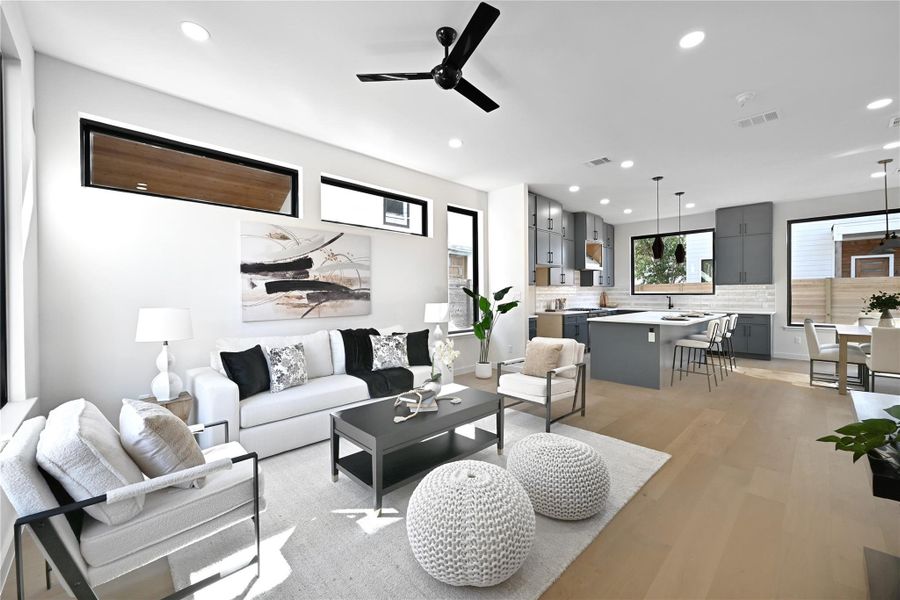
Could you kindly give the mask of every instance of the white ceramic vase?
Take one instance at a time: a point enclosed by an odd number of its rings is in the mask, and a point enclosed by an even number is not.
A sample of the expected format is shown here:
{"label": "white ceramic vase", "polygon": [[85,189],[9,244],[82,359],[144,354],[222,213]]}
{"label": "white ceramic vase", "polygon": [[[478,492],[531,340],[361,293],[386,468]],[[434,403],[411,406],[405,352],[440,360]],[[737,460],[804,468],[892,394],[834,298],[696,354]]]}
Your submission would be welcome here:
{"label": "white ceramic vase", "polygon": [[475,366],[475,376],[480,379],[490,379],[492,375],[492,364],[489,362],[477,362]]}
{"label": "white ceramic vase", "polygon": [[441,381],[429,381],[422,385],[422,388],[426,391],[432,391],[436,398],[440,394],[442,387]]}
{"label": "white ceramic vase", "polygon": [[894,327],[894,321],[889,310],[882,310],[881,317],[879,323],[879,327]]}

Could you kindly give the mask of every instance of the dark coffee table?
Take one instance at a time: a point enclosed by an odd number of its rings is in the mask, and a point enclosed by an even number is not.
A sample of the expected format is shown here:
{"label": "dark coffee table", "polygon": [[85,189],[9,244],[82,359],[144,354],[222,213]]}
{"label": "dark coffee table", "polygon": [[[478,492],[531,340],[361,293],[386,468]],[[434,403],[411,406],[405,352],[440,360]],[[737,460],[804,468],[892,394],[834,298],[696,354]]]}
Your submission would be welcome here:
{"label": "dark coffee table", "polygon": [[[498,455],[503,453],[503,399],[499,395],[470,388],[462,388],[447,394],[460,398],[462,403],[454,405],[447,399],[438,399],[439,408],[437,412],[421,413],[406,422],[393,423],[394,416],[405,416],[410,413],[405,406],[393,407],[394,399],[385,400],[336,412],[331,415],[331,472],[333,481],[337,481],[338,473],[342,472],[360,485],[372,490],[376,514],[380,513],[383,495],[423,477],[432,469],[442,464],[468,456],[496,444]],[[454,429],[491,415],[496,415],[497,434],[475,427],[473,438],[456,433]],[[340,438],[344,438],[364,450],[343,457],[339,456]]]}

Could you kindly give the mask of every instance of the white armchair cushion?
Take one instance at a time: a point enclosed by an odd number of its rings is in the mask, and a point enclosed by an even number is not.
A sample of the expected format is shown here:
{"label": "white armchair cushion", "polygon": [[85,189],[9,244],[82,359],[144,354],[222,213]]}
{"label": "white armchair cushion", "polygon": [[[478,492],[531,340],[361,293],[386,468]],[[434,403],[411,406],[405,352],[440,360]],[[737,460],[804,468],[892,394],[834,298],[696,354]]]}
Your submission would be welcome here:
{"label": "white armchair cushion", "polygon": [[[529,343],[537,341],[552,343],[562,343],[562,349],[560,354],[558,367],[580,363],[584,360],[585,344],[578,343],[576,340],[568,338],[558,338],[536,337],[529,341]],[[559,374],[559,377],[571,379],[575,379],[578,370],[572,369]]]}
{"label": "white armchair cushion", "polygon": [[[123,448],[139,467],[143,473],[152,478],[204,464],[205,460],[202,452],[188,426],[170,411],[154,403],[124,399],[119,418],[119,435]],[[203,477],[192,482],[186,482],[178,485],[184,488],[203,486]]]}
{"label": "white armchair cushion", "polygon": [[[41,433],[36,455],[37,461],[46,472],[57,480],[74,500],[79,501],[104,494],[109,490],[126,485],[143,481],[143,476],[139,468],[123,448],[117,431],[94,405],[82,399],[67,402],[49,412],[45,428]],[[113,504],[102,503],[84,508],[87,513],[101,522],[112,525],[127,521],[141,512],[144,502],[142,496]]]}
{"label": "white armchair cushion", "polygon": [[[546,395],[546,377],[537,377],[526,375],[522,373],[507,373],[500,376],[498,393],[537,402],[544,402]],[[571,397],[576,391],[576,382],[573,378],[553,377],[551,381],[551,399],[557,399],[561,397]]]}
{"label": "white armchair cushion", "polygon": [[[203,488],[190,490],[168,488],[147,494],[143,511],[136,517],[115,526],[89,520],[85,523],[81,537],[81,552],[87,563],[93,567],[104,565],[189,530],[252,501],[252,461],[244,461],[230,469],[216,472],[207,476],[207,483]],[[204,452],[206,462],[212,462],[224,458],[233,458],[247,453],[237,441],[210,448]],[[260,469],[260,496],[263,496],[263,477]]]}

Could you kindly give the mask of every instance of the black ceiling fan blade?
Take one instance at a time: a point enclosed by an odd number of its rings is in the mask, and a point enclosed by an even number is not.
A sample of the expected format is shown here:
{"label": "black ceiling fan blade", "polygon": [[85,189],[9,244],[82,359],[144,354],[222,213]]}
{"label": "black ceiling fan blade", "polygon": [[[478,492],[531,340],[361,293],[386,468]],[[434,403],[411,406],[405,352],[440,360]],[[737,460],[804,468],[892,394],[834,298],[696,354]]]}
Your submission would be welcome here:
{"label": "black ceiling fan blade", "polygon": [[368,74],[357,74],[357,78],[362,82],[398,81],[421,80],[432,79],[432,76],[430,72],[411,72],[409,73],[390,73]]}
{"label": "black ceiling fan blade", "polygon": [[465,79],[463,78],[458,83],[454,89],[468,99],[477,105],[487,113],[499,108],[499,105]]}
{"label": "black ceiling fan blade", "polygon": [[477,8],[475,12],[456,42],[445,62],[457,69],[461,69],[487,33],[501,13],[498,9],[483,2]]}

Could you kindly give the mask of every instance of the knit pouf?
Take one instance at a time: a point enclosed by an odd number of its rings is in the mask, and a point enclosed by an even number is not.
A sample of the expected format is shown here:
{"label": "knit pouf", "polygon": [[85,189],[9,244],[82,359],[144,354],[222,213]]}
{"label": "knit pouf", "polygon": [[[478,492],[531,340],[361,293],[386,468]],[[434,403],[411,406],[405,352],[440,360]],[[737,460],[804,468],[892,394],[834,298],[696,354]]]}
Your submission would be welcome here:
{"label": "knit pouf", "polygon": [[510,473],[516,477],[525,489],[536,512],[552,518],[564,520],[578,520],[591,517],[602,509],[607,501],[610,485],[608,470],[600,454],[593,448],[577,440],[550,433],[536,433],[526,437],[514,445],[508,458],[507,468]]}
{"label": "knit pouf", "polygon": [[525,561],[533,545],[535,529],[535,515],[527,494],[517,480],[501,467],[480,461],[463,460],[446,464],[435,469],[422,480],[412,494],[407,511],[407,534],[414,556],[424,570],[434,578],[444,583],[457,586],[469,585],[483,587],[499,584],[513,575]]}

